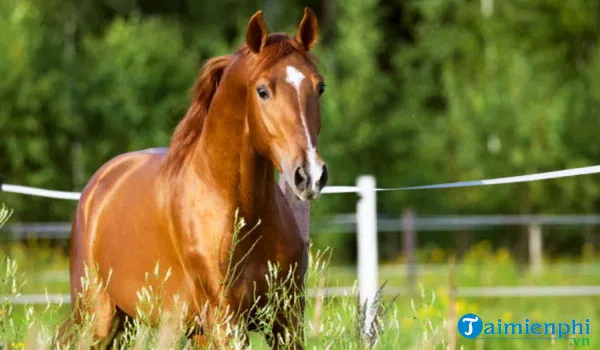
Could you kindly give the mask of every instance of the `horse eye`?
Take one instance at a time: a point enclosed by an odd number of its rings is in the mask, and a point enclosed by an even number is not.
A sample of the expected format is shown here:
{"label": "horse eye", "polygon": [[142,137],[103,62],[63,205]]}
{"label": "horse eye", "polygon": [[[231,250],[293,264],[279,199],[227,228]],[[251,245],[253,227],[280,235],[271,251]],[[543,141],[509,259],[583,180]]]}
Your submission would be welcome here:
{"label": "horse eye", "polygon": [[257,88],[257,92],[260,98],[263,99],[267,99],[269,96],[269,94],[267,90],[264,86],[261,86]]}
{"label": "horse eye", "polygon": [[325,85],[326,84],[323,83],[319,84],[319,96],[320,96],[324,93],[325,89]]}

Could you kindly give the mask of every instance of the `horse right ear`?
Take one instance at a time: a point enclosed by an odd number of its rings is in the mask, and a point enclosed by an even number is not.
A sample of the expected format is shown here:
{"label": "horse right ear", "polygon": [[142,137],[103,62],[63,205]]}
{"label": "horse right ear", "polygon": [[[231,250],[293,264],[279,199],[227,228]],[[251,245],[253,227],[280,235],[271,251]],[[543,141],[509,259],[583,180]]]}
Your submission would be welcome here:
{"label": "horse right ear", "polygon": [[264,21],[262,11],[257,11],[251,18],[248,24],[247,28],[246,39],[246,43],[250,50],[255,53],[259,53],[262,49],[266,43],[268,35],[268,29]]}
{"label": "horse right ear", "polygon": [[298,42],[302,44],[306,51],[308,51],[313,48],[316,43],[317,43],[319,30],[318,20],[316,15],[313,10],[308,7],[305,7],[303,17],[298,27],[297,32],[295,38]]}

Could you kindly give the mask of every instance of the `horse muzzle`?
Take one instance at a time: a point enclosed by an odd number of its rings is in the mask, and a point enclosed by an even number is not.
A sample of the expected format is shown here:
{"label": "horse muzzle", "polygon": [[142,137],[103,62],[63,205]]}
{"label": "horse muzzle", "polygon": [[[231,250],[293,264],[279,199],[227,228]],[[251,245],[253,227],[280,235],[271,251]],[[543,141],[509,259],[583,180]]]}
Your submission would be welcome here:
{"label": "horse muzzle", "polygon": [[309,200],[313,200],[318,198],[323,188],[327,185],[328,179],[328,170],[326,165],[321,160],[320,164],[310,164],[313,162],[308,162],[308,164],[297,166],[293,174],[293,180],[291,184],[295,194],[301,201]]}

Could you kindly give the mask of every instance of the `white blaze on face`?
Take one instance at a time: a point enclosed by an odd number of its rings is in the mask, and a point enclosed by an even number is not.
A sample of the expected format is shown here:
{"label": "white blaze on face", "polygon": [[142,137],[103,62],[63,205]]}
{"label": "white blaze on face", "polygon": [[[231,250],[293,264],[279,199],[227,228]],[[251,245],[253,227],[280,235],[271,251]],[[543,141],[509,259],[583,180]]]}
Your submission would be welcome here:
{"label": "white blaze on face", "polygon": [[[286,82],[292,85],[296,90],[298,102],[298,106],[300,110],[301,119],[307,139],[308,148],[307,155],[308,165],[309,169],[307,169],[312,180],[320,179],[322,171],[317,162],[317,157],[316,150],[313,145],[308,129],[304,112],[301,106],[300,95],[300,88],[305,75],[293,66],[287,66],[286,71]],[[309,186],[316,186],[316,182],[309,184]]]}
{"label": "white blaze on face", "polygon": [[291,84],[296,89],[299,99],[299,93],[301,84],[305,77],[305,75],[296,68],[292,66],[287,66],[286,71],[286,82]]}

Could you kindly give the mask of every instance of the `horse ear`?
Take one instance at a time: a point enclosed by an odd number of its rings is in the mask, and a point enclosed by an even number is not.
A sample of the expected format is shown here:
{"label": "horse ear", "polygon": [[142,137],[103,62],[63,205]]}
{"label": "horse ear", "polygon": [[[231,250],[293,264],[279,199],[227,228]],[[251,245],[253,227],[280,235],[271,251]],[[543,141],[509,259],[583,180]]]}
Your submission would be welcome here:
{"label": "horse ear", "polygon": [[246,43],[250,50],[255,53],[259,53],[262,49],[266,43],[268,35],[268,29],[264,21],[262,11],[258,11],[253,15],[249,21],[247,28],[246,39]]}
{"label": "horse ear", "polygon": [[318,39],[319,28],[317,16],[311,8],[305,7],[303,17],[298,27],[295,38],[298,42],[302,44],[304,48],[308,51],[317,43]]}

